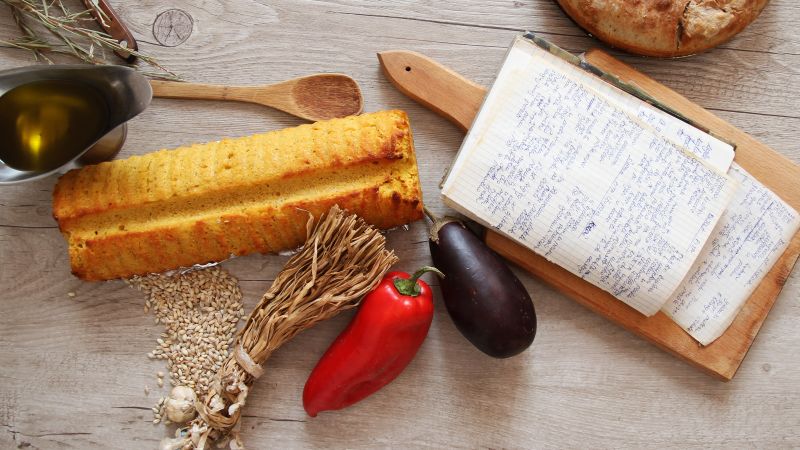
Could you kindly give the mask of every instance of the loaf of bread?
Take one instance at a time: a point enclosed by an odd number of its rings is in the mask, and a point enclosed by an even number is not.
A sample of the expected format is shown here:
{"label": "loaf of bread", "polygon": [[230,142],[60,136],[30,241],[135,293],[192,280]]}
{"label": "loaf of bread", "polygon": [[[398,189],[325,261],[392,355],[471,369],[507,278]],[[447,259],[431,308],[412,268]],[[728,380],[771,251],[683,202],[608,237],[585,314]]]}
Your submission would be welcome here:
{"label": "loaf of bread", "polygon": [[87,280],[102,280],[127,277],[227,259],[231,256],[259,252],[264,253],[296,248],[305,240],[309,213],[317,217],[335,204],[359,215],[371,224],[384,229],[401,225],[422,218],[422,201],[412,135],[407,116],[403,111],[384,111],[332,120],[251,136],[188,146],[99,164],[68,172],[59,179],[54,192],[53,213],[68,243],[71,266],[74,275]]}
{"label": "loaf of bread", "polygon": [[757,17],[769,0],[557,0],[565,12],[581,27],[601,40],[611,45],[637,54],[661,57],[671,57],[691,55],[711,48],[734,37]]}

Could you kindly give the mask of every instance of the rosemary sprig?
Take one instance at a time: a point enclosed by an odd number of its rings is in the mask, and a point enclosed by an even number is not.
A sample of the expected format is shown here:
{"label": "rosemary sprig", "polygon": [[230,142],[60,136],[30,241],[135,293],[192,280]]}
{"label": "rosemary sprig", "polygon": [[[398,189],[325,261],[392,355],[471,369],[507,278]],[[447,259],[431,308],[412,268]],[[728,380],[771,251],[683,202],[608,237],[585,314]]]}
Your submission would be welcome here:
{"label": "rosemary sprig", "polygon": [[[128,52],[156,70],[141,72],[154,78],[179,79],[176,74],[162,66],[155,58],[122,46],[105,32],[86,27],[88,23],[95,23],[90,11],[84,10],[72,12],[63,4],[62,0],[0,0],[0,2],[9,6],[15,21],[22,33],[21,37],[11,40],[0,40],[0,46],[29,50],[37,61],[41,59],[51,64],[54,62],[45,54],[54,53],[69,55],[87,63],[100,65],[113,63],[106,59],[106,51],[123,51]],[[55,42],[44,38],[34,29],[34,25],[47,31],[55,38]],[[140,66],[130,65],[139,71]]]}

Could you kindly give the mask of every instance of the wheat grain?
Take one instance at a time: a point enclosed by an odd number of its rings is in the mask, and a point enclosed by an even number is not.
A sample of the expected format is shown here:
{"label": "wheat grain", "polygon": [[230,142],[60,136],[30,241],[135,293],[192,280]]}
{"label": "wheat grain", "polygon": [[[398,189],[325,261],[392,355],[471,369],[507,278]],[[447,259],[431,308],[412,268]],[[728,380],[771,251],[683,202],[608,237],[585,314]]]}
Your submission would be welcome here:
{"label": "wheat grain", "polygon": [[[243,315],[242,297],[237,280],[226,271],[218,267],[213,267],[172,274],[157,274],[131,279],[129,284],[145,293],[144,310],[153,312],[156,323],[164,324],[164,330],[155,341],[156,347],[146,355],[151,359],[166,360],[171,385],[187,385],[193,389],[198,397],[206,395],[210,381],[228,356],[228,348],[233,341],[237,325]],[[154,409],[154,420],[160,421],[163,414],[163,398]],[[164,372],[158,371],[157,383],[160,388],[164,385]]]}

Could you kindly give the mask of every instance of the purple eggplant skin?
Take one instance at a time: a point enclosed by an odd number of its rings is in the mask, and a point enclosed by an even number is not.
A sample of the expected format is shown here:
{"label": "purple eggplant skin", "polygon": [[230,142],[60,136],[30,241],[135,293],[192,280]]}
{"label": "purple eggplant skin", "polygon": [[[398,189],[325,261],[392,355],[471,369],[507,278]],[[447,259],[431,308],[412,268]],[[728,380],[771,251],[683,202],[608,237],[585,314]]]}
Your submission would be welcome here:
{"label": "purple eggplant skin", "polygon": [[497,358],[506,358],[516,355],[528,348],[534,340],[537,324],[533,302],[525,288],[501,257],[456,219],[446,218],[433,224],[429,244],[434,265],[446,275],[441,281],[441,288],[446,308],[458,330],[477,348],[488,355]]}

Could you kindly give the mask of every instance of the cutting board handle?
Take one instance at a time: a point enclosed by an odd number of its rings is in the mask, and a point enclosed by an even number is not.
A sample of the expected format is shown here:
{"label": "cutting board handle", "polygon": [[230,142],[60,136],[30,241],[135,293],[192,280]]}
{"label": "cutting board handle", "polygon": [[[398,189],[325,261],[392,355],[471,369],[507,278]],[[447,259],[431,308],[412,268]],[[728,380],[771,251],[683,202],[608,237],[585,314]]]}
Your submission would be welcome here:
{"label": "cutting board handle", "polygon": [[378,53],[378,58],[386,76],[401,92],[449,120],[466,132],[473,121],[487,93],[487,89],[467,79],[443,65],[421,54],[410,51],[387,51]]}

